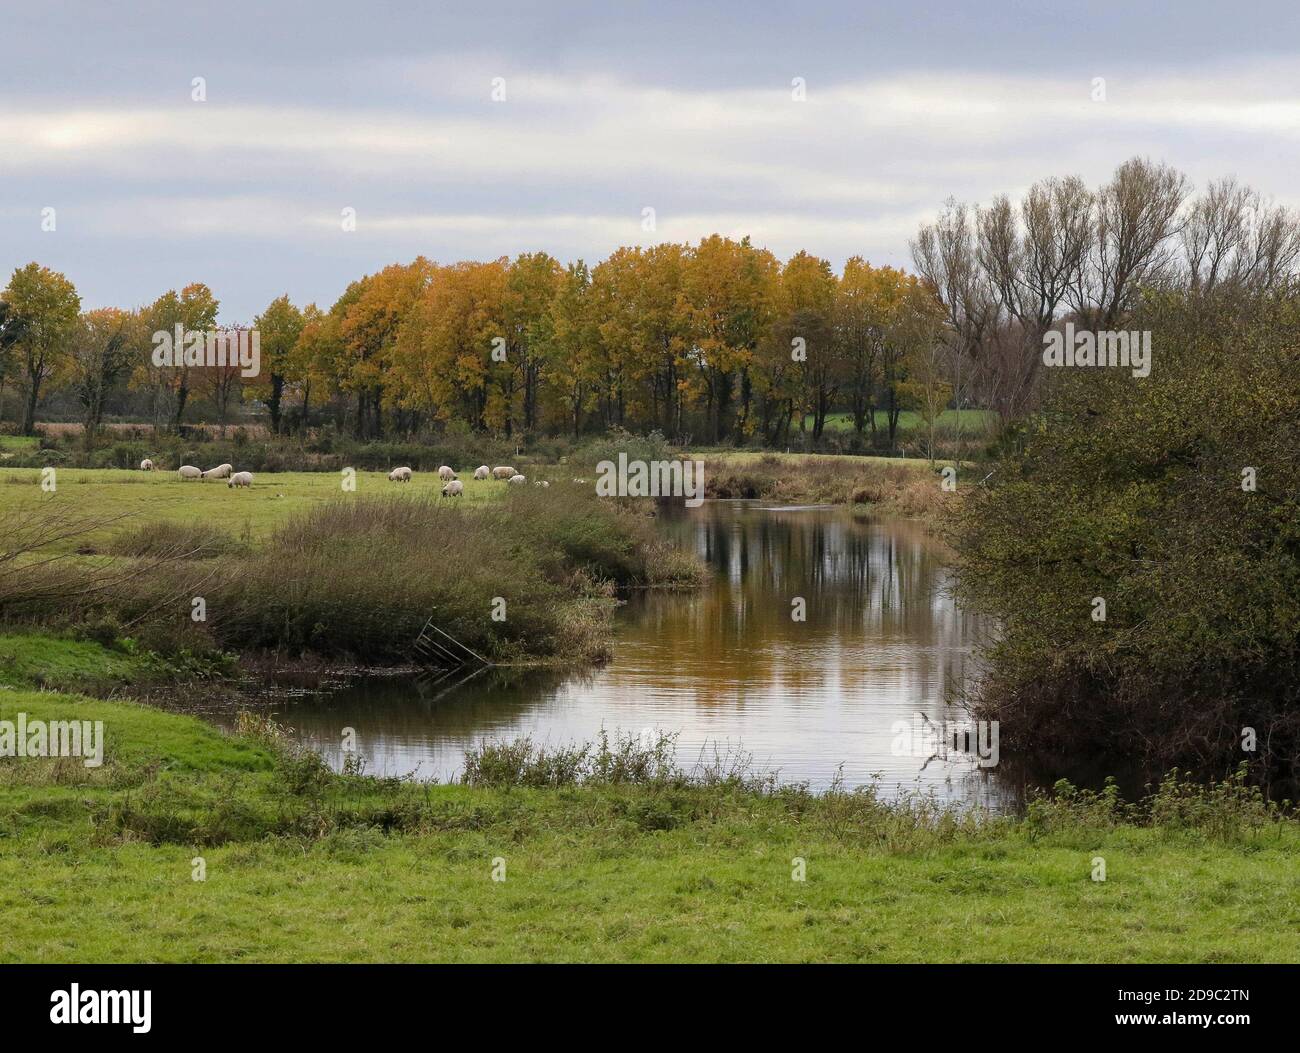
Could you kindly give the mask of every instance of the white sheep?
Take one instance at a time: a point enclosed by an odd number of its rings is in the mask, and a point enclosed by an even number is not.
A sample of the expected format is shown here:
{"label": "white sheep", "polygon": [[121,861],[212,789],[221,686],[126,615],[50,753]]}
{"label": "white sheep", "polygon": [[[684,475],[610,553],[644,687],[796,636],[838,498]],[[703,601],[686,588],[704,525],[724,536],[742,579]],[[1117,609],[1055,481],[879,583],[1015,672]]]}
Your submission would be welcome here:
{"label": "white sheep", "polygon": [[513,467],[503,466],[499,466],[492,469],[492,474],[495,479],[504,479],[508,480],[518,473]]}
{"label": "white sheep", "polygon": [[406,482],[410,482],[412,477],[412,469],[404,466],[393,469],[389,474],[387,478],[391,481]]}
{"label": "white sheep", "polygon": [[488,466],[484,465],[476,469],[473,476],[475,480],[485,480],[489,478],[491,474],[491,470]]}
{"label": "white sheep", "polygon": [[463,495],[464,487],[463,483],[456,480],[448,481],[442,488],[441,493],[444,496],[449,496],[458,497]]}
{"label": "white sheep", "polygon": [[153,471],[155,468],[154,462],[147,458],[142,460],[139,467],[143,471]]}
{"label": "white sheep", "polygon": [[178,470],[178,475],[181,480],[199,480],[202,476],[201,470],[194,466],[190,465],[183,465]]}
{"label": "white sheep", "polygon": [[233,471],[233,466],[227,463],[224,463],[212,469],[201,473],[201,478],[205,480],[209,478],[220,479],[229,478]]}
{"label": "white sheep", "polygon": [[437,471],[440,478],[443,482],[448,482],[457,478],[455,471],[448,466],[444,465],[439,467]]}
{"label": "white sheep", "polygon": [[522,474],[515,474],[508,479],[508,484],[515,485],[524,485],[527,480]]}
{"label": "white sheep", "polygon": [[228,481],[228,488],[242,487],[247,488],[251,487],[253,479],[253,475],[245,471],[232,474]]}
{"label": "white sheep", "polygon": [[534,485],[538,487],[545,488],[549,488],[549,482],[545,480],[539,480],[535,481]]}

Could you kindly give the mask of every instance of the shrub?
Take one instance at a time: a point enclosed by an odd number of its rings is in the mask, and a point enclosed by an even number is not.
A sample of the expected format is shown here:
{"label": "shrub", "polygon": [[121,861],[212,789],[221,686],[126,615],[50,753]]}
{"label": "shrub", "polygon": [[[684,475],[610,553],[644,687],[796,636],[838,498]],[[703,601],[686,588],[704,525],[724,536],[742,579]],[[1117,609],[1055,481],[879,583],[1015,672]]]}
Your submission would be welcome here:
{"label": "shrub", "polygon": [[[999,720],[1007,746],[1140,755],[1157,762],[1220,766],[1241,757],[1243,727],[1257,729],[1261,754],[1292,772],[1300,769],[1300,495],[1294,484],[1300,436],[1300,300],[1233,301],[1152,294],[1124,328],[1152,331],[1153,365],[1146,379],[1118,369],[1062,369],[1051,376],[1041,411],[1016,429],[988,486],[970,488],[950,536],[959,556],[959,597],[965,607],[990,615],[1002,628],[975,702],[981,716]],[[1254,467],[1257,490],[1243,489],[1243,467]],[[1098,596],[1105,602],[1104,621],[1093,617]]]}

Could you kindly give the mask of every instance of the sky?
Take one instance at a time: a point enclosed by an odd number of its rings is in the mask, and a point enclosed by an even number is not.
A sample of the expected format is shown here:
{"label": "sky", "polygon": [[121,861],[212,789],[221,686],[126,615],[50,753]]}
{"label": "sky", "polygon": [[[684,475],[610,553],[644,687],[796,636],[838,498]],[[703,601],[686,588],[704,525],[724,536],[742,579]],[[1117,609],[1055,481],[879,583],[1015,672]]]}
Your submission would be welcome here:
{"label": "sky", "polygon": [[784,259],[802,248],[840,265],[853,254],[878,264],[910,265],[909,241],[949,197],[974,203],[1021,192],[1039,178],[1076,174],[1099,186],[1126,157],[1143,155],[1184,170],[1196,186],[1232,174],[1280,203],[1300,208],[1300,5],[1294,0],[1071,2],[906,2],[534,3],[153,2],[0,0],[0,280],[32,259],[68,274],[87,307],[134,307],[196,280],[208,283],[222,303],[222,324],[246,323],[279,294],[328,307],[355,277],[422,255],[442,263],[544,250],[563,260],[597,261],[618,246],[746,234]]}

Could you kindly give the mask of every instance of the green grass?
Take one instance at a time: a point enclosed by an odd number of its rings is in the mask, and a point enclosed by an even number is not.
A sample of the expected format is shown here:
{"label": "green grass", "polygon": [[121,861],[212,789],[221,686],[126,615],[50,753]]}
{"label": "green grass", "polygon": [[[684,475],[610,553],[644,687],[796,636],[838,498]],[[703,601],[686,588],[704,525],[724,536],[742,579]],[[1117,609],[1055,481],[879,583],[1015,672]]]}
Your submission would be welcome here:
{"label": "green grass", "polygon": [[[705,460],[706,475],[711,462],[715,460],[745,465],[757,464],[769,458],[796,468],[803,462],[844,466],[860,465],[867,466],[898,466],[920,470],[928,467],[928,462],[924,458],[810,453],[761,450],[741,450],[728,447],[699,447],[689,450],[687,456]],[[947,461],[936,461],[941,465],[952,463]]]}
{"label": "green grass", "polygon": [[143,664],[139,658],[119,651],[109,650],[92,641],[65,639],[42,634],[7,633],[0,636],[0,685],[11,687],[22,684],[36,684],[40,686],[87,689],[92,686],[122,686],[144,673]]}
{"label": "green grass", "polygon": [[[959,423],[963,434],[973,438],[998,420],[995,411],[979,409],[964,409],[960,411],[949,409],[942,412],[936,420],[936,427],[945,432],[955,433]],[[898,433],[902,435],[924,431],[927,425],[919,412],[910,410],[904,410],[899,413]],[[853,431],[853,415],[848,413],[827,414],[826,429]],[[883,410],[876,413],[877,432],[888,432],[888,416]],[[806,425],[811,430],[814,418],[810,414],[806,418]],[[863,432],[870,432],[870,424],[868,420]]]}
{"label": "green grass", "polygon": [[[734,786],[612,785],[545,790],[415,785],[323,773],[301,754],[257,740],[224,735],[194,719],[123,703],[0,691],[0,718],[104,719],[109,743],[105,768],[89,771],[73,760],[0,760],[0,911],[7,921],[0,962],[163,961],[1296,961],[1300,956],[1300,841],[1293,820],[1243,824],[1234,837],[1212,837],[1207,828],[993,819],[982,826],[884,805],[863,795],[762,794]],[[1106,858],[1107,881],[1091,881],[1092,859]],[[794,857],[807,860],[806,882],[791,880]],[[505,882],[492,881],[493,859],[505,860]],[[205,861],[206,881],[191,879],[196,856]]]}
{"label": "green grass", "polygon": [[39,447],[39,439],[34,436],[20,436],[0,434],[0,461],[19,454],[34,453]]}
{"label": "green grass", "polygon": [[[41,471],[34,469],[0,469],[0,514],[40,508],[61,509],[105,519],[124,515],[132,517],[92,536],[97,541],[127,527],[155,522],[199,523],[229,532],[234,538],[261,539],[295,513],[343,496],[341,474],[302,472],[256,474],[251,489],[232,489],[222,481],[181,482],[174,472],[144,472],[115,469],[58,468],[54,493],[41,490]],[[383,472],[357,472],[355,494],[439,497],[442,483],[435,473],[419,473],[407,484],[389,482]],[[463,472],[464,496],[442,500],[473,506],[501,497],[508,485],[500,480],[476,481]]]}

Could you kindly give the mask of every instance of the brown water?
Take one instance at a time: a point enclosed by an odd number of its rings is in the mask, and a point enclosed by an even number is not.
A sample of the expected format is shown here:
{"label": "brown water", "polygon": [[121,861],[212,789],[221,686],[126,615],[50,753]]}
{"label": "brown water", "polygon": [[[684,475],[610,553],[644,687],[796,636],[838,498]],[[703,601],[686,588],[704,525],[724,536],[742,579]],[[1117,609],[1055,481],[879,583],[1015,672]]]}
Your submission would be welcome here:
{"label": "brown water", "polygon": [[[679,761],[688,768],[717,754],[748,753],[755,768],[822,789],[838,776],[851,786],[877,780],[884,792],[919,790],[943,797],[1000,806],[1009,795],[969,753],[931,749],[918,736],[900,750],[898,726],[958,719],[963,715],[951,706],[972,666],[969,655],[982,627],[955,606],[942,553],[917,525],[901,521],[873,521],[842,508],[777,508],[759,502],[719,501],[694,509],[660,509],[660,527],[678,543],[695,549],[713,570],[708,587],[689,593],[637,593],[620,612],[614,660],[602,668],[575,673],[489,670],[459,684],[390,677],[361,680],[338,692],[289,703],[281,716],[338,766],[343,728],[352,727],[368,773],[446,780],[461,770],[465,748],[483,740],[531,736],[536,742],[556,745],[593,739],[602,728],[641,735],[648,729],[676,734]],[[806,621],[792,618],[795,597],[806,600]]]}

